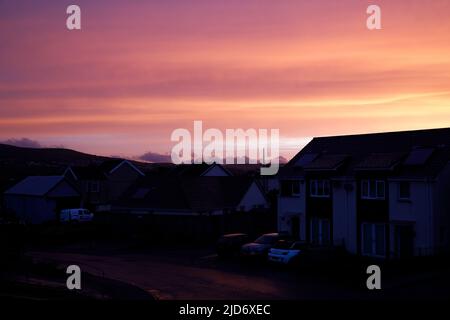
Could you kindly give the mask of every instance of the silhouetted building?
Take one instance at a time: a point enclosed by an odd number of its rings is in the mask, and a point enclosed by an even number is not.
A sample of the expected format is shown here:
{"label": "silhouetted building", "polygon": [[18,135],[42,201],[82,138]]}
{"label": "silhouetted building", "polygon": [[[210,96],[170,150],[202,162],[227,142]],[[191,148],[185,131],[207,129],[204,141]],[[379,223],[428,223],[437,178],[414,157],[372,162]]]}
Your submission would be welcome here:
{"label": "silhouetted building", "polygon": [[278,209],[278,230],[318,245],[343,245],[349,252],[376,257],[398,257],[435,254],[449,249],[450,208],[450,128],[438,129],[315,138],[296,155],[279,173],[280,191]]}
{"label": "silhouetted building", "polygon": [[110,210],[111,216],[118,217],[123,220],[132,217],[140,219],[146,223],[151,224],[154,231],[177,236],[184,235],[197,238],[208,237],[214,237],[227,232],[249,232],[260,228],[266,230],[275,227],[274,219],[270,220],[269,204],[261,187],[253,178],[247,177],[215,176],[160,176],[151,175],[140,179],[127,191],[121,199],[112,203]]}
{"label": "silhouetted building", "polygon": [[77,189],[62,176],[31,176],[24,179],[9,189],[4,194],[4,200],[6,209],[11,211],[21,220],[26,223],[37,224],[45,222],[58,220],[60,210],[64,208],[76,208],[80,206],[80,195]]}
{"label": "silhouetted building", "polygon": [[82,205],[96,211],[99,205],[107,206],[112,201],[116,200],[121,197],[126,190],[140,177],[144,176],[143,172],[131,162],[127,160],[118,159],[105,161],[98,165],[80,166],[70,166],[65,170],[64,175],[70,181],[77,185],[82,195]]}

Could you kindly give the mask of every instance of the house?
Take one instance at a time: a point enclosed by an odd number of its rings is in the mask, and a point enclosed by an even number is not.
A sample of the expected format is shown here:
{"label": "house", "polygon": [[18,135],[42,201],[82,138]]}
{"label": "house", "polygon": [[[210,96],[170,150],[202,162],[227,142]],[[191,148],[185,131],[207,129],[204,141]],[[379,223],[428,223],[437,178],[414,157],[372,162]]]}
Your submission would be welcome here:
{"label": "house", "polygon": [[44,222],[57,220],[60,210],[64,208],[80,207],[80,194],[76,188],[62,176],[29,176],[13,186],[4,193],[4,200],[6,209],[12,212],[24,222],[32,224],[39,224]]}
{"label": "house", "polygon": [[316,245],[336,245],[343,246],[351,253],[383,258],[395,258],[436,254],[449,249],[450,211],[450,128],[315,138],[296,155],[279,173],[280,189],[278,208],[278,230],[287,233]]}
{"label": "house", "polygon": [[[270,222],[267,199],[258,183],[251,178],[247,177],[213,176],[188,177],[182,176],[148,176],[140,179],[126,192],[122,198],[112,204],[111,209],[111,216],[120,216],[121,221],[134,217],[152,224],[153,232],[163,232],[167,235],[197,237],[215,237],[222,233],[231,232],[251,232],[259,227],[267,229]],[[274,220],[270,226],[275,227]]]}
{"label": "house", "polygon": [[99,164],[92,164],[88,166],[70,166],[65,170],[64,175],[67,179],[77,185],[82,194],[82,205],[96,210],[98,206],[107,204],[119,198],[138,178],[145,175],[139,168],[130,161],[119,159],[105,161]]}

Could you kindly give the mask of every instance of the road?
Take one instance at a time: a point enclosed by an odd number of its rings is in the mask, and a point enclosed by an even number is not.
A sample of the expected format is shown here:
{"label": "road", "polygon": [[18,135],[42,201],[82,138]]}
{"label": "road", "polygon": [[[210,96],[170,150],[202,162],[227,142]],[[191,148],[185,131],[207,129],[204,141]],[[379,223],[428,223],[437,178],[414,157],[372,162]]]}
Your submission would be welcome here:
{"label": "road", "polygon": [[36,259],[56,261],[63,265],[78,264],[84,271],[135,285],[151,293],[158,299],[191,299],[226,300],[271,299],[276,300],[311,299],[353,299],[376,298],[403,298],[407,295],[413,293],[420,294],[414,298],[420,298],[421,292],[439,292],[445,290],[448,297],[448,288],[444,286],[436,291],[436,281],[429,281],[426,277],[417,287],[417,277],[412,285],[400,283],[394,288],[387,286],[380,292],[369,291],[365,289],[345,285],[345,281],[336,283],[327,277],[301,273],[262,264],[244,264],[238,261],[220,261],[209,250],[163,250],[159,249],[143,253],[116,252],[112,253],[96,252],[65,252],[33,251],[28,254]]}
{"label": "road", "polygon": [[201,255],[197,256],[178,254],[174,251],[170,254],[160,252],[140,254],[129,254],[123,253],[106,255],[91,253],[57,252],[33,251],[28,254],[36,259],[56,261],[64,265],[77,264],[84,271],[135,285],[153,294],[160,299],[213,299],[217,300],[228,299],[308,299],[350,298],[355,297],[359,294],[351,290],[344,290],[340,288],[333,288],[326,279],[314,279],[280,268],[250,264],[243,265],[236,261],[230,262],[221,262],[213,255]]}

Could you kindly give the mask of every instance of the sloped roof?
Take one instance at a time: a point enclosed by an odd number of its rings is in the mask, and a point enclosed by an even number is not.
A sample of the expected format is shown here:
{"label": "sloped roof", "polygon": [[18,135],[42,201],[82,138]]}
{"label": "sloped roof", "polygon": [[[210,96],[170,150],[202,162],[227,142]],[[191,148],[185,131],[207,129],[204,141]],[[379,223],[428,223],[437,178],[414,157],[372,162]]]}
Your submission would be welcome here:
{"label": "sloped roof", "polygon": [[105,180],[110,173],[123,163],[127,163],[128,164],[141,175],[144,175],[144,173],[130,161],[122,159],[114,159],[105,161],[99,164],[91,164],[87,166],[71,166],[66,169],[67,170],[71,169],[78,179],[83,180]]}
{"label": "sloped roof", "polygon": [[[344,175],[353,175],[360,171],[382,170],[391,171],[391,175],[418,177],[435,177],[450,162],[450,128],[407,131],[340,136],[320,137],[315,138],[300,151],[286,166],[281,169],[280,176],[305,175],[308,167],[314,167],[316,162],[320,162],[322,157],[332,157],[345,154],[348,158],[335,174]],[[410,165],[406,160],[416,150],[421,148],[434,150],[418,165]],[[309,163],[302,166],[297,164],[300,158],[304,158],[310,154],[318,157],[308,157],[312,159]]]}
{"label": "sloped roof", "polygon": [[325,154],[320,156],[316,159],[308,163],[303,166],[306,170],[336,170],[339,166],[343,164],[345,160],[349,158],[349,156],[347,155],[335,154]]}
{"label": "sloped roof", "polygon": [[64,176],[29,176],[24,179],[6,191],[5,194],[29,195],[34,196],[44,196],[60,183],[60,182],[64,180]]}
{"label": "sloped roof", "polygon": [[207,211],[216,209],[235,208],[245,195],[254,180],[248,177],[209,177],[205,176],[201,177],[156,177],[143,177],[131,188],[125,194],[121,199],[114,204],[115,206],[124,207],[154,209],[161,209],[197,211]]}
{"label": "sloped roof", "polygon": [[105,174],[98,166],[90,165],[88,166],[71,166],[70,168],[77,178],[81,180],[105,180],[106,178]]}
{"label": "sloped roof", "polygon": [[203,163],[197,164],[183,164],[177,165],[174,167],[169,171],[169,175],[175,176],[186,177],[199,177],[205,174],[211,169],[216,166],[219,166],[224,171],[230,175],[232,175],[232,173],[230,172],[222,166],[218,164],[212,163],[214,164],[208,164],[204,162]]}
{"label": "sloped roof", "polygon": [[109,160],[102,162],[99,166],[99,170],[103,172],[108,173],[124,161],[126,161],[122,159],[111,159],[113,160]]}
{"label": "sloped roof", "polygon": [[355,169],[359,169],[363,170],[365,169],[384,170],[388,170],[393,169],[394,166],[400,163],[400,162],[405,156],[405,152],[396,152],[392,153],[376,153],[370,154],[363,158],[363,160],[355,166]]}

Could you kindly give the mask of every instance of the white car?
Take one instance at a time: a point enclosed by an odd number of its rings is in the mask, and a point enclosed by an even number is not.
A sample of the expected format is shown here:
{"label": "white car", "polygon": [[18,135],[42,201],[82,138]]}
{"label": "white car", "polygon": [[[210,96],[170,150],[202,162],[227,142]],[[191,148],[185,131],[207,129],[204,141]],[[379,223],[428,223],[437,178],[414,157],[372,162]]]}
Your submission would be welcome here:
{"label": "white car", "polygon": [[88,222],[93,220],[94,215],[89,210],[81,208],[76,208],[78,209],[65,209],[61,210],[60,217],[60,221],[63,222]]}
{"label": "white car", "polygon": [[293,262],[306,248],[306,243],[298,241],[295,242],[281,241],[274,247],[269,250],[268,257],[269,261],[282,264],[289,264]]}

